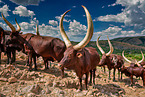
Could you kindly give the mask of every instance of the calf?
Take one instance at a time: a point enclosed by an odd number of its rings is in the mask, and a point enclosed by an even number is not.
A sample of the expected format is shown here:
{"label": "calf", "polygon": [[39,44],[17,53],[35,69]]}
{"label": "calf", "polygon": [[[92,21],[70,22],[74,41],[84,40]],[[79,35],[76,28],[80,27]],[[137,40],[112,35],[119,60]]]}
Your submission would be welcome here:
{"label": "calf", "polygon": [[[93,85],[95,85],[95,73],[96,67],[98,64],[100,60],[99,54],[98,53],[95,48],[89,47],[85,47],[91,39],[93,34],[93,24],[90,13],[89,12],[86,7],[82,6],[84,8],[86,15],[88,23],[88,28],[87,33],[85,37],[81,42],[74,46],[72,45],[65,32],[63,26],[63,19],[66,13],[67,13],[71,10],[66,11],[62,16],[60,22],[60,26],[59,24],[61,35],[64,41],[67,48],[65,52],[64,51],[64,56],[60,62],[59,61],[61,72],[62,70],[62,77],[64,77],[64,68],[71,69],[69,70],[73,70],[75,71],[77,76],[79,77],[80,85],[80,90],[82,90],[82,77],[84,74],[86,75],[85,84],[87,90],[88,77],[89,71],[92,75],[92,69],[93,71]],[[90,76],[90,81],[92,81],[91,77]]]}

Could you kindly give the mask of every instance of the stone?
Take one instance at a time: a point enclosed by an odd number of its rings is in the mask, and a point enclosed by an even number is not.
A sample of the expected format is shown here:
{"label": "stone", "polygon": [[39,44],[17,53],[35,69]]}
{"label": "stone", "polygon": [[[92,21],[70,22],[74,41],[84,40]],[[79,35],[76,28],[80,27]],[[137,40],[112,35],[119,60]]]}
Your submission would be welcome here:
{"label": "stone", "polygon": [[17,78],[13,77],[12,77],[8,79],[8,82],[11,83],[17,82]]}
{"label": "stone", "polygon": [[20,78],[20,80],[26,80],[27,79],[27,75],[28,74],[24,73],[23,74]]}
{"label": "stone", "polygon": [[9,80],[6,78],[0,78],[0,82],[1,81],[7,82]]}
{"label": "stone", "polygon": [[33,97],[37,96],[33,93],[29,93],[28,95],[27,93],[27,97]]}
{"label": "stone", "polygon": [[34,87],[30,90],[34,93],[38,93],[40,89],[40,86],[37,84],[36,84],[32,86]]}

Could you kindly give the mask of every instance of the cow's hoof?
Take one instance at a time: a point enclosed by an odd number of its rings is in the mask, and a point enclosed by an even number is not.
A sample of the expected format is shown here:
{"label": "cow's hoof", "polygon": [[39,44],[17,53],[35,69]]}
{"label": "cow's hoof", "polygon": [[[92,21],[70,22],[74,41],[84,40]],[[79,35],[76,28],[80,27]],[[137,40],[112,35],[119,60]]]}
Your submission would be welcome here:
{"label": "cow's hoof", "polygon": [[113,82],[117,82],[114,78],[113,81]]}
{"label": "cow's hoof", "polygon": [[34,68],[33,71],[38,71],[38,69],[36,68]]}
{"label": "cow's hoof", "polygon": [[32,68],[29,68],[28,71],[32,71]]}
{"label": "cow's hoof", "polygon": [[90,81],[89,83],[90,87],[92,84]]}

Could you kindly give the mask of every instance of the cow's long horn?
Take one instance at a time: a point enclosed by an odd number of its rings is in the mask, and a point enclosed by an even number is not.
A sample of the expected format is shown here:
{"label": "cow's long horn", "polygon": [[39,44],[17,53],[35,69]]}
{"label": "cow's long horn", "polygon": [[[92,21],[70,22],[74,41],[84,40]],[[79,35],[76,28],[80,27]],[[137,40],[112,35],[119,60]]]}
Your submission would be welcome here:
{"label": "cow's long horn", "polygon": [[12,32],[16,32],[16,30],[14,26],[4,17],[3,13],[1,13],[3,19],[10,28],[11,28]]}
{"label": "cow's long horn", "polygon": [[84,47],[88,44],[92,37],[94,28],[93,25],[92,19],[90,14],[86,7],[85,6],[81,6],[84,8],[87,18],[88,27],[86,35],[82,41],[76,45],[72,47],[76,50],[78,50]]}
{"label": "cow's long horn", "polygon": [[21,28],[16,19],[15,17],[15,21],[17,26],[17,30],[16,31],[20,32],[21,30]]}
{"label": "cow's long horn", "polygon": [[137,61],[135,58],[135,64],[138,64],[136,65],[141,66]]}
{"label": "cow's long horn", "polygon": [[36,23],[36,34],[40,36],[38,25]]}
{"label": "cow's long horn", "polygon": [[110,51],[105,55],[108,56],[113,53],[113,47],[108,37],[109,36],[107,36],[110,49]]}
{"label": "cow's long horn", "polygon": [[144,56],[141,50],[142,58],[142,60],[141,60],[136,63],[140,63],[139,64],[144,61]]}
{"label": "cow's long horn", "polygon": [[64,30],[63,23],[63,21],[65,14],[69,12],[71,10],[69,10],[65,12],[62,16],[60,20],[60,22],[59,26],[61,35],[64,41],[67,48],[71,46],[72,45],[69,39]]}
{"label": "cow's long horn", "polygon": [[97,39],[96,44],[98,48],[102,54],[105,54],[104,50],[101,48],[98,41],[100,40],[98,39],[102,36],[99,36]]}
{"label": "cow's long horn", "polygon": [[128,62],[131,63],[131,61],[127,59],[124,55],[124,50],[122,53],[123,58]]}

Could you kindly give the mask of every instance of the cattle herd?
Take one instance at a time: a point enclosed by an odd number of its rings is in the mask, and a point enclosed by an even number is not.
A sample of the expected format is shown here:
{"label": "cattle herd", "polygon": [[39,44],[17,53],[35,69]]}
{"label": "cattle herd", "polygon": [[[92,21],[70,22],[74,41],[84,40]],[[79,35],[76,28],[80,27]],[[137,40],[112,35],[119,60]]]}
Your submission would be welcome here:
{"label": "cattle herd", "polygon": [[[142,60],[140,61],[133,62],[128,59],[124,56],[124,50],[122,53],[122,57],[121,55],[113,54],[113,47],[108,37],[107,35],[110,51],[106,54],[99,44],[99,41],[100,35],[97,40],[96,45],[102,54],[102,55],[101,59],[96,49],[92,47],[85,47],[89,42],[91,39],[93,35],[93,22],[91,16],[89,12],[85,6],[82,6],[85,11],[87,19],[87,23],[88,27],[86,35],[82,41],[75,45],[72,45],[71,41],[70,41],[65,32],[63,26],[63,20],[65,16],[70,10],[66,11],[61,17],[59,27],[61,35],[64,41],[61,40],[61,39],[48,36],[42,36],[40,35],[38,30],[38,26],[36,26],[36,30],[37,34],[36,35],[31,33],[23,34],[20,32],[21,28],[19,24],[17,22],[15,18],[15,21],[17,26],[17,30],[3,15],[3,13],[1,13],[2,17],[5,22],[11,29],[11,31],[5,30],[1,27],[0,28],[0,64],[1,62],[1,53],[4,52],[7,56],[7,64],[15,62],[16,58],[16,51],[21,51],[27,55],[27,63],[26,63],[29,68],[28,70],[33,70],[32,65],[33,61],[35,65],[34,70],[37,70],[36,59],[41,56],[43,58],[46,70],[50,67],[48,63],[48,61],[57,61],[59,67],[61,71],[61,76],[64,77],[64,68],[66,68],[70,70],[74,70],[79,79],[80,83],[80,88],[78,89],[82,90],[82,78],[85,73],[86,78],[85,79],[85,88],[87,89],[88,80],[88,76],[90,75],[90,79],[89,83],[91,85],[93,81],[93,87],[95,84],[95,78],[96,66],[99,66],[104,67],[104,72],[106,72],[105,70],[105,66],[106,64],[109,70],[109,80],[110,78],[110,74],[112,69],[114,69],[113,76],[113,81],[115,81],[115,74],[116,68],[118,71],[118,79],[121,79],[122,79],[122,75],[123,73],[131,78],[131,84],[133,84],[133,76],[140,77],[142,77],[143,82],[143,86],[145,86],[145,69],[143,68],[144,62],[144,56],[142,52],[141,51],[142,56]],[[125,67],[124,64],[124,60],[125,60],[130,63],[130,67]],[[121,74],[121,78],[120,77],[120,72]]]}

